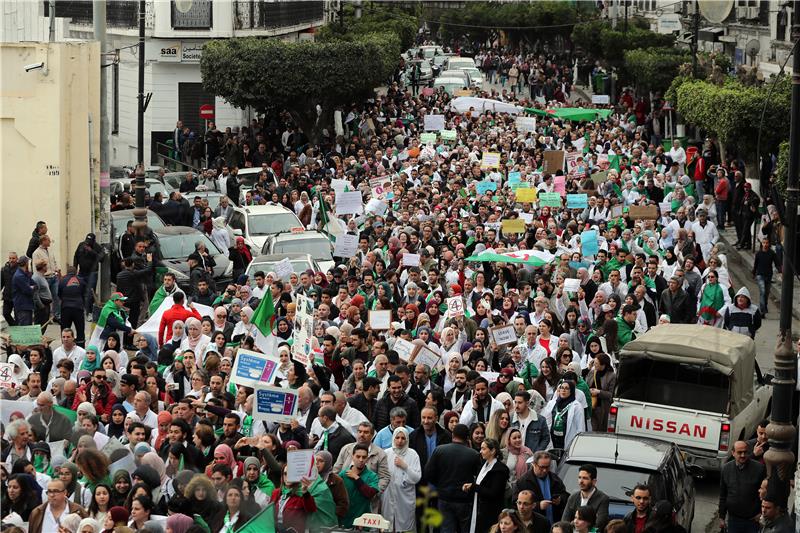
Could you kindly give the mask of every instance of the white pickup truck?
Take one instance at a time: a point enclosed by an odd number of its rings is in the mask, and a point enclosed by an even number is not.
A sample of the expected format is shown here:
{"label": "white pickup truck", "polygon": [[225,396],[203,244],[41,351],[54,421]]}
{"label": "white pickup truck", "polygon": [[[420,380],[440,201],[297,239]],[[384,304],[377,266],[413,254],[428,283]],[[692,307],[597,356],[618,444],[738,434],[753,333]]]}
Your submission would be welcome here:
{"label": "white pickup truck", "polygon": [[719,470],[729,456],[734,441],[751,437],[760,421],[767,417],[771,406],[772,388],[761,374],[755,360],[756,349],[753,340],[744,335],[706,326],[676,325],[660,325],[626,345],[620,354],[617,385],[609,416],[608,431],[625,435],[640,436],[676,443],[686,455],[686,461],[710,470]]}

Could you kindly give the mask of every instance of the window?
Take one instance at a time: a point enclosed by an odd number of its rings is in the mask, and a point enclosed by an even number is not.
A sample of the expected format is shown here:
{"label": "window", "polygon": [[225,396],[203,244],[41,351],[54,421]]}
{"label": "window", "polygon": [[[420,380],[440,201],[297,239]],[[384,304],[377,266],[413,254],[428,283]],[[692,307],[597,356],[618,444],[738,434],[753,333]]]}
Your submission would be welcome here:
{"label": "window", "polygon": [[112,65],[112,121],[111,134],[119,134],[119,63],[118,59],[120,50],[116,48],[115,53],[115,59]]}

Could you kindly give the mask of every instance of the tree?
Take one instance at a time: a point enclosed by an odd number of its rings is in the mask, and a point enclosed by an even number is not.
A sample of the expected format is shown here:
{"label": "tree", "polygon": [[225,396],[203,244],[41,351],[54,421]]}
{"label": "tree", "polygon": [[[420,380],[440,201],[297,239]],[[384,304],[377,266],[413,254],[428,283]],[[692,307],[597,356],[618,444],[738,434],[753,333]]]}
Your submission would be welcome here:
{"label": "tree", "polygon": [[674,78],[678,75],[679,69],[684,62],[691,61],[691,57],[688,52],[673,48],[650,48],[629,50],[625,52],[624,57],[625,70],[628,78],[634,81],[637,89],[645,91],[663,91],[667,89]]}
{"label": "tree", "polygon": [[[383,84],[393,65],[387,63],[389,57],[397,62],[400,52],[400,41],[394,36],[369,34],[356,41],[286,43],[275,39],[243,38],[211,41],[205,45],[201,62],[201,70],[204,89],[225,99],[233,105],[241,108],[252,107],[262,112],[269,110],[286,110],[314,144],[318,143],[322,129],[332,124],[333,112],[336,107],[370,96],[375,88]],[[316,111],[319,104],[321,112]]]}
{"label": "tree", "polygon": [[621,67],[624,61],[626,51],[641,49],[673,47],[674,43],[674,35],[659,34],[635,25],[630,25],[627,32],[613,29],[608,22],[596,19],[578,24],[573,28],[572,39],[574,45],[581,48],[590,58],[604,60],[612,66]]}
{"label": "tree", "polygon": [[385,33],[393,35],[399,39],[401,50],[405,50],[413,46],[419,27],[419,21],[417,17],[402,9],[394,8],[392,4],[367,2],[362,6],[362,14],[360,18],[355,18],[355,7],[351,4],[344,4],[343,9],[343,24],[337,19],[333,22],[320,28],[317,34],[317,40],[326,42],[340,39],[347,40],[354,40],[357,36],[375,33]]}

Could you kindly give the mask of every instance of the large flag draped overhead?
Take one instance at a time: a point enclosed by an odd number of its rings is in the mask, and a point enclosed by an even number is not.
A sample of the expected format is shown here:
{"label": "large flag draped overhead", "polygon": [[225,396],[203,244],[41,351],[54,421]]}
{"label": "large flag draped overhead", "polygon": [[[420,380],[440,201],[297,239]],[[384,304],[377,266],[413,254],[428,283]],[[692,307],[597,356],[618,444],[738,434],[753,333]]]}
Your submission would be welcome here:
{"label": "large flag draped overhead", "polygon": [[494,262],[517,263],[535,266],[543,266],[552,262],[555,256],[549,252],[536,250],[525,250],[501,253],[498,253],[490,249],[479,254],[467,257],[465,261],[482,262]]}

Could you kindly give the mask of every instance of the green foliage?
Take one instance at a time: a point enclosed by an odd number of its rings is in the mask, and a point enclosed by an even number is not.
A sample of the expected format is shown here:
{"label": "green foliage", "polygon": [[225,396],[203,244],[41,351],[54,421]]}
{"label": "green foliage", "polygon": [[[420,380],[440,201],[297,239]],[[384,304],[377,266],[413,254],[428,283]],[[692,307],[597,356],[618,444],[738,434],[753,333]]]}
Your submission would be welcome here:
{"label": "green foliage", "polygon": [[722,87],[706,81],[687,79],[671,88],[677,99],[677,110],[687,122],[715,135],[724,143],[736,146],[739,151],[750,156],[755,155],[758,142],[759,126],[766,101],[766,107],[761,134],[761,151],[775,151],[781,142],[788,136],[791,101],[791,89],[788,77],[778,80],[771,95],[769,87],[746,87],[736,81],[728,80]]}
{"label": "green foliage", "polygon": [[627,32],[624,32],[622,26],[618,25],[615,31],[607,21],[595,19],[575,25],[572,35],[572,40],[575,45],[583,50],[590,58],[603,60],[614,66],[621,66],[627,50],[668,47],[674,46],[674,36],[655,33],[645,28],[630,24]]}
{"label": "green foliage", "polygon": [[788,177],[788,170],[790,150],[790,145],[788,141],[781,142],[779,149],[779,154],[776,171],[776,186],[780,195],[784,198],[786,198],[786,189]]}
{"label": "green foliage", "polygon": [[419,25],[417,17],[388,3],[368,3],[363,5],[361,18],[355,18],[355,10],[353,6],[345,3],[344,12],[344,28],[338,20],[319,29],[317,36],[318,40],[327,41],[340,39],[353,40],[357,36],[378,33],[387,33],[393,35],[399,39],[401,52],[413,46]]}
{"label": "green foliage", "polygon": [[[388,67],[381,46],[390,46],[395,59],[399,53],[398,42],[382,35],[368,34],[355,41],[285,43],[275,39],[243,38],[212,41],[206,44],[201,62],[204,90],[222,97],[237,107],[252,107],[260,111],[270,109],[287,110],[302,129],[314,140],[321,129],[330,122],[334,106],[350,103],[369,94],[385,80]],[[316,108],[319,103],[324,114],[318,122]]]}
{"label": "green foliage", "polygon": [[588,56],[595,57],[596,53],[601,53],[601,42],[600,37],[602,32],[610,28],[609,24],[605,21],[600,19],[595,19],[589,21],[577,24],[574,27],[571,37],[574,46],[582,49]]}
{"label": "green foliage", "polygon": [[634,81],[637,89],[647,91],[664,91],[678,74],[679,68],[685,61],[690,61],[691,57],[688,52],[673,48],[649,48],[647,49],[637,49],[625,51],[624,56],[625,69],[629,78]]}

